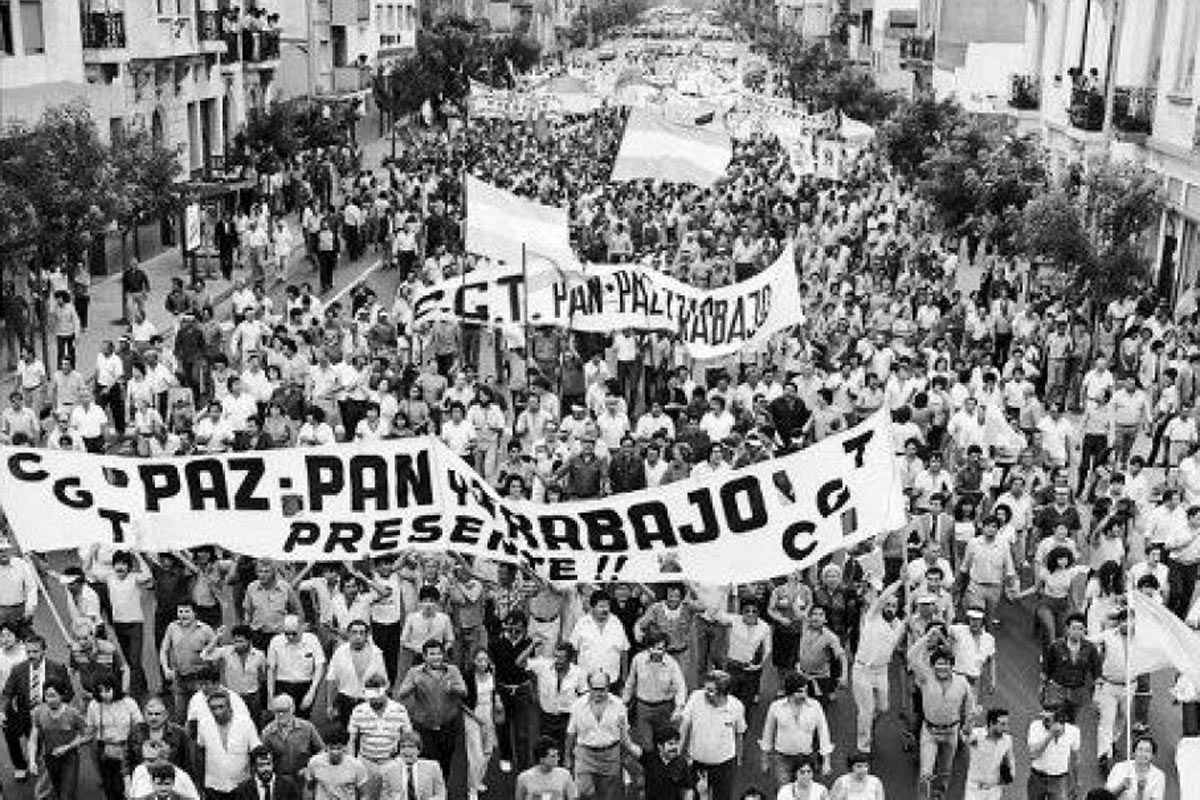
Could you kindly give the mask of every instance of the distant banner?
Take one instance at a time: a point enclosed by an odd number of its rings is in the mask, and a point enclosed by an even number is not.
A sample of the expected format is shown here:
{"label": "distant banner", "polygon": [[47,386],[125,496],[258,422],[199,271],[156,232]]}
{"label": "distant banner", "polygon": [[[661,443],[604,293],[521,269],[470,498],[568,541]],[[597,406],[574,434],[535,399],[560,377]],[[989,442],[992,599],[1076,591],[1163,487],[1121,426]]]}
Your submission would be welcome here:
{"label": "distant banner", "polygon": [[694,358],[705,359],[731,355],[797,323],[802,311],[792,246],[788,246],[772,266],[748,280],[714,290],[701,290],[642,265],[587,266],[582,273],[565,272],[543,259],[529,261],[523,273],[519,266],[481,270],[419,291],[413,305],[414,325],[433,319],[463,320],[488,325],[530,324],[555,325],[581,331],[610,332],[616,329],[665,330],[677,335]]}
{"label": "distant banner", "polygon": [[845,149],[843,143],[826,139],[817,141],[816,151],[817,157],[815,171],[816,177],[840,182],[843,178],[843,170],[845,155]]}
{"label": "distant banner", "polygon": [[63,451],[0,447],[0,498],[17,539],[25,550],[43,552],[101,544],[158,552],[212,544],[246,556],[294,561],[348,561],[409,551],[463,554],[525,564],[549,580],[560,582],[625,580],[655,582],[685,579],[716,583],[760,581],[787,574],[828,554],[904,524],[903,504],[887,416],[881,412],[859,426],[801,452],[744,468],[608,498],[548,505],[506,500],[432,436],[375,442],[368,452],[354,444],[168,459],[138,459]]}
{"label": "distant banner", "polygon": [[787,148],[791,168],[794,175],[798,177],[814,175],[816,170],[816,141],[814,136],[801,136],[789,144]]}

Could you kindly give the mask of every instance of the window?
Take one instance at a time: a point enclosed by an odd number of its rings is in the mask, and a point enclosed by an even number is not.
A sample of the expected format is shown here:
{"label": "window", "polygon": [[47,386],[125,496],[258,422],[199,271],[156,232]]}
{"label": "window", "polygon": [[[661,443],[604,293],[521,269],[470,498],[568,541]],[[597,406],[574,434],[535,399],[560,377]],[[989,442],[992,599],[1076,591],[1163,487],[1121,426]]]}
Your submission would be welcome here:
{"label": "window", "polygon": [[334,67],[343,67],[347,65],[347,39],[345,26],[337,25],[331,26],[332,46],[332,63]]}
{"label": "window", "polygon": [[177,16],[180,12],[180,0],[156,0],[157,4],[157,12],[159,16]]}
{"label": "window", "polygon": [[1175,78],[1175,92],[1190,93],[1193,87],[1193,82],[1196,63],[1197,35],[1200,24],[1200,4],[1190,2],[1185,4],[1183,24],[1180,31],[1179,47],[1177,55]]}
{"label": "window", "polygon": [[23,39],[24,53],[28,55],[45,53],[45,41],[43,23],[43,12],[41,0],[21,0],[20,8],[22,37]]}
{"label": "window", "polygon": [[13,30],[12,9],[9,0],[0,0],[0,55],[6,55],[10,56],[15,55],[14,28]]}

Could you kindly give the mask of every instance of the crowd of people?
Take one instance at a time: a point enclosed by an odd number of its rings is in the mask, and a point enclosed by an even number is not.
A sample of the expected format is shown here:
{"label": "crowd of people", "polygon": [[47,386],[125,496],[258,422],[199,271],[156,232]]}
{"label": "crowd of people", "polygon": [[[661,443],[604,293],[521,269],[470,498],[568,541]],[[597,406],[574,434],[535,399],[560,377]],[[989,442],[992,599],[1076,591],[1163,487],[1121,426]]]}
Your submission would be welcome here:
{"label": "crowd of people", "polygon": [[[608,108],[567,121],[483,121],[413,134],[396,162],[342,175],[340,192],[307,191],[294,206],[317,286],[293,279],[279,302],[271,294],[269,209],[223,231],[223,269],[237,278],[229,320],[218,320],[204,285],[176,285],[166,299],[174,324],[156,331],[135,301],[128,335],[106,344],[86,378],[62,335],[53,373],[27,348],[0,429],[5,444],[142,456],[179,456],[436,435],[508,496],[548,503],[599,497],[710,475],[795,451],[886,409],[909,508],[908,525],[771,584],[556,585],[507,564],[425,552],[348,564],[281,565],[212,549],[150,554],[95,545],[66,560],[0,550],[0,679],[5,737],[17,780],[36,773],[42,797],[77,797],[81,757],[94,757],[106,797],[290,798],[444,798],[460,750],[467,798],[487,797],[491,762],[516,775],[517,800],[632,797],[732,799],[739,775],[786,800],[884,800],[874,758],[880,721],[901,726],[918,764],[920,798],[947,797],[958,750],[966,750],[965,798],[1002,799],[1022,761],[1030,800],[1064,800],[1097,782],[1095,797],[1165,800],[1166,779],[1150,729],[1150,677],[1126,675],[1127,591],[1145,592],[1199,628],[1200,476],[1196,407],[1200,384],[1199,293],[1190,286],[1172,307],[1135,295],[1101,305],[1038,286],[1026,265],[942,234],[914,190],[868,148],[849,160],[839,183],[793,175],[780,142],[759,136],[738,143],[727,177],[710,188],[608,180],[624,113]],[[438,321],[412,326],[414,292],[477,267],[487,259],[463,252],[463,174],[571,211],[573,241],[583,261],[643,263],[699,287],[720,287],[759,272],[794,241],[804,309],[793,328],[728,358],[698,362],[666,331],[587,334],[542,326],[516,331]],[[995,648],[1001,604],[1021,604],[1042,646],[1038,715],[1015,742],[1009,712],[992,702],[1005,654]],[[324,300],[342,248],[352,256],[374,247],[400,279],[395,298],[360,287],[338,302]],[[57,664],[31,625],[45,576],[65,584],[71,659]],[[1200,688],[1176,681],[1185,735],[1200,735]],[[854,730],[839,732],[830,712],[838,704],[854,705]],[[979,288],[959,290],[964,270],[982,264]],[[1096,752],[1082,753],[1082,725],[1096,728]],[[59,313],[79,331],[68,286]]]}

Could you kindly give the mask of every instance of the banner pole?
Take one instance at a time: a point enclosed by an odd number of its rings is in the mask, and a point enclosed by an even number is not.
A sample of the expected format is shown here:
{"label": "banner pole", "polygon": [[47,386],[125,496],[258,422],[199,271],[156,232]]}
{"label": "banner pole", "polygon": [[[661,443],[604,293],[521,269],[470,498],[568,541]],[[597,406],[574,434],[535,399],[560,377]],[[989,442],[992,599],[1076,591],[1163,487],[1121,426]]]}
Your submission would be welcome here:
{"label": "banner pole", "polygon": [[531,391],[531,374],[530,370],[531,356],[529,300],[529,292],[527,266],[527,245],[523,240],[521,252],[522,283],[523,291],[523,307],[521,315],[523,324],[524,344],[525,382],[527,396]]}
{"label": "banner pole", "polygon": [[72,640],[71,632],[65,623],[61,613],[52,597],[51,597],[38,569],[32,562],[28,562],[38,587],[39,592],[45,599],[54,621],[65,641],[69,646]]}
{"label": "banner pole", "polygon": [[[1133,727],[1132,714],[1133,706],[1134,683],[1138,677],[1130,674],[1131,650],[1135,633],[1134,628],[1136,622],[1131,605],[1127,604],[1128,611],[1127,622],[1127,632],[1125,644],[1125,721],[1126,761],[1132,761],[1133,745],[1132,735]],[[1131,577],[1127,573],[1126,582],[1126,593],[1128,599],[1135,590]]]}

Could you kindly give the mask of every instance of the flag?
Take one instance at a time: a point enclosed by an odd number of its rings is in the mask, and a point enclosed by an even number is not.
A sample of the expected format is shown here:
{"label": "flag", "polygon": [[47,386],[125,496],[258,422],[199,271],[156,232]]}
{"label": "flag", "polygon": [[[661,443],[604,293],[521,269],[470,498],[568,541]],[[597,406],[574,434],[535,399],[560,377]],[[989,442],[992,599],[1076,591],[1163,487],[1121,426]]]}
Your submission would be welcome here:
{"label": "flag", "polygon": [[670,182],[709,186],[723,175],[732,157],[732,149],[729,137],[725,132],[672,123],[645,110],[636,108],[631,111],[613,170],[612,179],[618,181],[645,179],[656,179]]}
{"label": "flag", "polygon": [[1129,675],[1147,674],[1171,667],[1182,673],[1196,685],[1200,685],[1200,633],[1190,627],[1161,604],[1138,590],[1129,594],[1129,606],[1133,614],[1133,632],[1129,647]]}
{"label": "flag", "polygon": [[471,176],[466,177],[466,250],[487,257],[495,262],[503,261],[511,267],[521,267],[524,247],[569,268],[578,265],[569,242],[568,212],[564,209],[539,204],[488,184]]}

